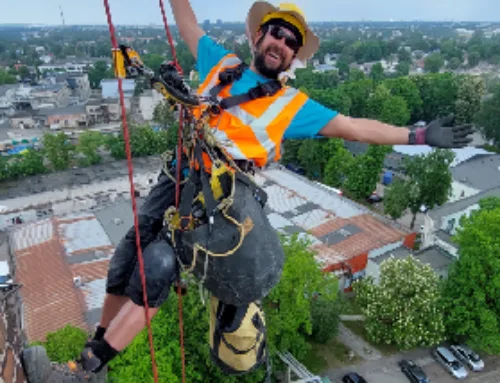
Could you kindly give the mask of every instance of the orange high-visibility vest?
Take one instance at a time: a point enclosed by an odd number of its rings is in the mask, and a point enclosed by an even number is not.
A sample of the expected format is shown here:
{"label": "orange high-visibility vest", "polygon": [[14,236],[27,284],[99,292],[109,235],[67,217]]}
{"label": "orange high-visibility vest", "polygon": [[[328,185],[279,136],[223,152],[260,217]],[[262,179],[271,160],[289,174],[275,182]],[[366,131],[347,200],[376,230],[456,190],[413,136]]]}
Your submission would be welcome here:
{"label": "orange high-visibility vest", "polygon": [[[296,114],[308,99],[305,94],[291,87],[285,86],[274,95],[256,99],[221,111],[221,114],[210,117],[209,124],[214,129],[213,134],[219,143],[233,159],[254,161],[256,166],[261,167],[270,162],[279,160],[281,156],[281,143],[283,136]],[[219,83],[219,73],[227,68],[238,66],[242,61],[234,54],[228,54],[212,69],[198,89],[198,95],[210,97],[210,90]],[[219,100],[233,95],[229,93],[230,84],[223,88],[218,96]],[[200,110],[194,113],[199,118]]]}

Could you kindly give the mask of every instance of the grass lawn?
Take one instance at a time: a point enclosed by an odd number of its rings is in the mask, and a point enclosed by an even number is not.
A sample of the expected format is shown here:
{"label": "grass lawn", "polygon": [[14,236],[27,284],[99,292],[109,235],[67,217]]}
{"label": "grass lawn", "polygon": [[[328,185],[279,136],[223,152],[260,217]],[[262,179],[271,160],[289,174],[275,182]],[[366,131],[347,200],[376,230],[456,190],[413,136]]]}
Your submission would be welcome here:
{"label": "grass lawn", "polygon": [[347,364],[353,364],[360,360],[359,357],[355,357],[351,360],[349,360],[348,355],[349,349],[335,338],[325,344],[318,344],[311,341],[310,344],[312,348],[303,364],[314,374],[320,374],[332,369],[341,367]]}
{"label": "grass lawn", "polygon": [[360,321],[343,321],[342,323],[353,332],[362,338],[368,343],[377,349],[383,354],[387,356],[397,353],[400,350],[394,345],[380,344],[376,344],[368,340],[367,333],[364,326],[364,322]]}

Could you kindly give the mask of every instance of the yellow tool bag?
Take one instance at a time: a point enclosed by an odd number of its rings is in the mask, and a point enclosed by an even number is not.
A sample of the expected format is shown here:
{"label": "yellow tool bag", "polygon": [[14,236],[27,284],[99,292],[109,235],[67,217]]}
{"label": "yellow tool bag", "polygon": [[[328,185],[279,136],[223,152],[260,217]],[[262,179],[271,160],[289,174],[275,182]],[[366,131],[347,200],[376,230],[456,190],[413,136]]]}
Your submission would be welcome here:
{"label": "yellow tool bag", "polygon": [[261,364],[267,360],[266,335],[264,314],[259,304],[254,303],[244,306],[239,306],[227,305],[218,300],[216,297],[212,296],[210,307],[210,341],[211,357],[214,362],[221,370],[230,375],[242,375],[256,370]]}

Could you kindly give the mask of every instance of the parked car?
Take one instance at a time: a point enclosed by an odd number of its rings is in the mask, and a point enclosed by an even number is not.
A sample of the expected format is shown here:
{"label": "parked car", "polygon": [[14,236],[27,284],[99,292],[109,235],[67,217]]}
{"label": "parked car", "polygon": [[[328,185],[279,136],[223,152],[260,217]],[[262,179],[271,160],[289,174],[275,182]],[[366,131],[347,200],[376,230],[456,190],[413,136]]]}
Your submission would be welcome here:
{"label": "parked car", "polygon": [[398,363],[400,367],[402,372],[406,375],[411,382],[416,383],[429,383],[429,380],[427,376],[420,366],[416,365],[413,361],[409,360],[403,360]]}
{"label": "parked car", "polygon": [[377,203],[379,203],[383,201],[383,197],[374,192],[374,193],[370,195],[367,199],[368,202],[372,204]]}
{"label": "parked car", "polygon": [[453,354],[450,350],[445,347],[437,347],[432,354],[436,358],[437,362],[443,366],[451,375],[458,379],[467,379],[468,373],[464,366],[459,361]]}
{"label": "parked car", "polygon": [[484,370],[484,363],[478,354],[474,352],[471,348],[466,345],[453,345],[449,347],[451,351],[459,360],[473,371],[478,372]]}
{"label": "parked car", "polygon": [[345,383],[367,383],[366,379],[354,372],[352,372],[347,374],[342,378],[342,382]]}

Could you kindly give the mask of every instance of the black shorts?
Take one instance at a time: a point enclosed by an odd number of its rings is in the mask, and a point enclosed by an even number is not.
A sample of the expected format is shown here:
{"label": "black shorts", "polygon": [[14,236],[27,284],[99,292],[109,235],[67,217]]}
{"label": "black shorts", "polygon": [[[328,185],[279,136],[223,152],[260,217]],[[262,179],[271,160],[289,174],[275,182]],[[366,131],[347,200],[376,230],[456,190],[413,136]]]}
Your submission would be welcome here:
{"label": "black shorts", "polygon": [[[177,280],[179,273],[176,257],[172,248],[168,242],[157,237],[162,228],[164,213],[169,207],[175,204],[175,183],[162,172],[158,178],[158,182],[154,186],[141,207],[138,215],[139,225],[140,241],[143,254],[148,302],[149,307],[158,307],[167,299],[172,283]],[[109,294],[127,296],[135,303],[144,306],[142,285],[140,276],[136,242],[135,228],[132,226],[116,248],[114,255],[111,259],[108,271],[106,291]]]}

